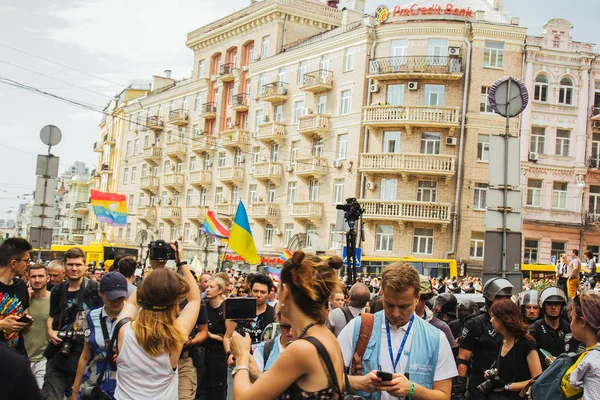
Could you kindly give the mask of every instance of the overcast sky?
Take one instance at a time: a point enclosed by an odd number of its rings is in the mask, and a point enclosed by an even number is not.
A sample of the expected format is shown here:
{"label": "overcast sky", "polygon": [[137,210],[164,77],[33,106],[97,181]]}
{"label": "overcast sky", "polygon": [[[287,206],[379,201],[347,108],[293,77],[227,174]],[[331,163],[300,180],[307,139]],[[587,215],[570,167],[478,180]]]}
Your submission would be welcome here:
{"label": "overcast sky", "polygon": [[[160,0],[27,0],[1,0],[0,6],[0,76],[102,109],[110,98],[133,80],[149,80],[152,75],[161,75],[165,69],[171,69],[175,79],[189,77],[192,67],[192,53],[185,45],[186,33],[248,5],[251,0]],[[100,113],[68,104],[0,83],[0,159],[3,164],[0,175],[0,218],[13,218],[21,196],[34,190],[36,154],[47,151],[39,139],[39,131],[45,124],[54,124],[62,130],[64,140],[51,151],[61,157],[61,171],[80,159],[93,168],[97,162],[97,153],[92,153],[92,145],[99,137]],[[510,14],[521,18],[521,25],[529,27],[529,34],[539,35],[543,24],[550,19],[559,17],[567,19],[575,25],[572,35],[575,40],[595,43],[600,37],[600,26],[594,19],[598,0],[545,0],[543,7],[538,0],[504,0],[505,7]],[[391,1],[367,0],[367,11],[372,12],[378,4],[396,5]],[[341,0],[340,8],[346,4]]]}

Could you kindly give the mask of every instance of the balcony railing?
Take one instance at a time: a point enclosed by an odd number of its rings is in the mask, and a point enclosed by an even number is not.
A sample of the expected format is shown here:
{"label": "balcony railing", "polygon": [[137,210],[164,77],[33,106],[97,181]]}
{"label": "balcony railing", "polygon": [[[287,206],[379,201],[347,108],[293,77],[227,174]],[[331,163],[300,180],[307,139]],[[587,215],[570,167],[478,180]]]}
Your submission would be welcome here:
{"label": "balcony railing", "polygon": [[140,181],[140,188],[143,190],[147,190],[153,192],[154,192],[158,191],[159,187],[159,181],[158,177],[150,176],[145,176],[147,177],[142,177]]}
{"label": "balcony railing", "polygon": [[283,82],[271,82],[263,85],[260,89],[258,95],[258,100],[263,101],[274,103],[278,103],[287,100],[287,83]]}
{"label": "balcony railing", "polygon": [[421,78],[430,76],[441,79],[461,79],[463,75],[462,66],[462,58],[458,56],[397,56],[393,57],[379,58],[370,61],[368,78],[376,78],[380,80],[404,78]]}
{"label": "balcony railing", "polygon": [[99,142],[95,142],[93,146],[93,151],[96,152],[102,153],[103,151],[103,147],[101,143]]}
{"label": "balcony railing", "polygon": [[324,176],[327,172],[328,168],[327,163],[327,158],[315,156],[309,157],[300,157],[296,159],[296,175],[304,177],[319,177]]}
{"label": "balcony railing", "polygon": [[242,182],[244,178],[244,168],[239,166],[230,166],[228,167],[222,167],[218,168],[218,179],[225,183]]}
{"label": "balcony railing", "polygon": [[166,154],[167,156],[182,159],[184,158],[187,152],[187,143],[178,141],[175,141],[167,143],[166,148]]}
{"label": "balcony railing", "polygon": [[181,110],[173,110],[169,112],[169,118],[168,122],[171,124],[178,125],[186,125],[188,122],[188,111],[184,109],[179,109]]}
{"label": "balcony railing", "polygon": [[276,220],[279,216],[279,205],[274,203],[253,203],[251,209],[250,214],[253,219],[260,220]]}
{"label": "balcony railing", "polygon": [[102,139],[103,144],[113,145],[117,142],[114,141],[116,140],[114,136],[107,134],[106,133],[103,137],[103,141]]}
{"label": "balcony railing", "polygon": [[235,64],[233,63],[227,63],[221,65],[219,71],[219,75],[218,79],[219,79],[226,82],[234,80],[233,72],[235,68]]}
{"label": "balcony railing", "polygon": [[243,111],[241,112],[248,110],[248,96],[245,92],[240,94],[234,95],[231,101],[231,109],[235,111]]}
{"label": "balcony railing", "polygon": [[207,102],[209,103],[205,103],[201,104],[200,117],[207,119],[214,119],[216,116],[217,108],[217,104],[214,102]]}
{"label": "balcony railing", "polygon": [[154,162],[160,160],[162,157],[162,149],[154,146],[150,147],[144,148],[142,157],[145,161],[149,161]]}
{"label": "balcony railing", "polygon": [[152,130],[162,130],[164,125],[162,120],[163,119],[158,116],[154,115],[156,116],[151,116],[147,117],[146,122],[146,128]]}
{"label": "balcony railing", "polygon": [[306,91],[315,93],[330,90],[333,88],[333,72],[328,70],[321,69],[316,71],[311,72],[304,74],[304,79],[300,86],[300,89]]}
{"label": "balcony railing", "polygon": [[249,132],[238,127],[233,127],[221,133],[221,145],[224,147],[229,147],[229,148],[245,146],[250,142],[250,136]]}
{"label": "balcony railing", "polygon": [[167,207],[162,207],[160,211],[160,218],[175,223],[179,223],[181,220],[182,215],[180,207],[169,206]]}
{"label": "balcony railing", "polygon": [[77,214],[79,214],[84,215],[89,213],[88,203],[86,202],[76,202],[74,206],[74,209]]}
{"label": "balcony railing", "polygon": [[600,167],[600,157],[596,156],[590,156],[588,160],[588,167],[592,169],[599,169]]}
{"label": "balcony railing", "polygon": [[212,179],[212,171],[208,170],[201,170],[199,171],[194,171],[190,172],[189,179],[191,185],[198,186],[206,187],[211,185]]}
{"label": "balcony railing", "polygon": [[225,219],[229,219],[234,216],[237,210],[237,208],[238,204],[221,203],[216,205],[215,210],[216,208],[216,214],[217,218]]}
{"label": "balcony railing", "polygon": [[207,152],[213,148],[217,143],[217,138],[209,135],[202,135],[204,136],[199,136],[192,138],[192,151],[199,153]]}
{"label": "balcony railing", "polygon": [[460,109],[456,107],[430,106],[403,106],[380,105],[376,106],[368,106],[364,107],[363,124],[369,127],[382,127],[405,126],[409,134],[412,133],[411,126],[435,127],[446,127],[450,128],[452,132],[458,126],[460,119]]}
{"label": "balcony railing", "polygon": [[151,226],[156,219],[156,207],[147,207],[143,206],[145,207],[138,207],[138,211],[139,217],[137,217],[141,220],[148,221]]}
{"label": "balcony railing", "polygon": [[445,203],[434,203],[404,200],[380,200],[362,199],[358,201],[364,209],[363,219],[368,220],[382,220],[404,222],[425,222],[447,224],[450,222],[451,214],[451,204]]}
{"label": "balcony railing", "polygon": [[270,122],[258,125],[258,128],[254,135],[255,138],[261,141],[272,142],[282,142],[286,135],[285,130],[285,125],[280,122]]}
{"label": "balcony railing", "polygon": [[455,172],[455,163],[456,157],[451,155],[419,154],[421,153],[409,154],[387,153],[367,153],[360,155],[360,160],[359,171],[367,173],[371,172],[392,173],[409,173],[445,176],[452,176]]}
{"label": "balcony railing", "polygon": [[323,203],[315,201],[297,201],[293,202],[292,209],[292,217],[299,219],[305,219],[313,221],[320,221],[322,217],[323,209]]}
{"label": "balcony railing", "polygon": [[280,162],[264,162],[260,163],[255,163],[251,168],[251,172],[255,179],[262,180],[267,180],[276,181],[280,180],[283,173],[283,164]]}
{"label": "balcony railing", "polygon": [[316,134],[319,135],[329,130],[330,124],[330,116],[323,114],[310,114],[298,118],[298,132],[304,135],[312,136]]}
{"label": "balcony railing", "polygon": [[185,211],[185,217],[191,220],[203,221],[209,208],[207,207],[209,206],[188,206]]}
{"label": "balcony railing", "polygon": [[182,188],[185,180],[184,175],[181,173],[170,173],[164,175],[164,186],[168,189],[172,189],[179,192]]}

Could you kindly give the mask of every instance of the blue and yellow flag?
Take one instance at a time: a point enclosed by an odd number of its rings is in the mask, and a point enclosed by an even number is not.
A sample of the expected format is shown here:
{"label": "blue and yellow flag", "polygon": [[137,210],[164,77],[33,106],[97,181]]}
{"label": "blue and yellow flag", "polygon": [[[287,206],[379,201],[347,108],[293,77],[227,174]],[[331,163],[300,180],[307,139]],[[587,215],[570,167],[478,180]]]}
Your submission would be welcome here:
{"label": "blue and yellow flag", "polygon": [[257,252],[253,238],[246,210],[242,202],[240,200],[237,210],[230,232],[229,237],[228,246],[240,256],[244,258],[249,264],[260,264],[261,259]]}

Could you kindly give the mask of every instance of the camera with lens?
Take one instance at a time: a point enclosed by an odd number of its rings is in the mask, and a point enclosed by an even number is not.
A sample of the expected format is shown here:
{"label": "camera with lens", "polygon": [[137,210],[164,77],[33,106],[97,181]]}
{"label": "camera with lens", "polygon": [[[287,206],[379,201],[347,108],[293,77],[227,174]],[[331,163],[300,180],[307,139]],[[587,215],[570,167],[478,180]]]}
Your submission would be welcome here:
{"label": "camera with lens", "polygon": [[346,198],[346,204],[342,204],[336,205],[336,209],[343,210],[344,212],[344,218],[347,220],[357,221],[362,215],[364,211],[359,203],[356,198]]}
{"label": "camera with lens", "polygon": [[73,342],[77,340],[84,340],[84,332],[76,331],[68,330],[70,331],[60,331],[58,334],[58,338],[62,340],[61,347],[59,353],[66,355],[70,355],[72,351]]}
{"label": "camera with lens", "polygon": [[484,372],[484,376],[486,376],[487,374],[488,379],[476,387],[484,394],[487,394],[491,392],[493,388],[493,384],[492,382],[498,375],[498,369],[494,368],[493,368]]}
{"label": "camera with lens", "polygon": [[[149,256],[150,260],[166,261],[167,260],[175,260],[176,253],[171,247],[169,243],[163,240],[157,240],[149,243],[148,247],[149,249]],[[173,243],[177,250],[178,246],[178,242]]]}

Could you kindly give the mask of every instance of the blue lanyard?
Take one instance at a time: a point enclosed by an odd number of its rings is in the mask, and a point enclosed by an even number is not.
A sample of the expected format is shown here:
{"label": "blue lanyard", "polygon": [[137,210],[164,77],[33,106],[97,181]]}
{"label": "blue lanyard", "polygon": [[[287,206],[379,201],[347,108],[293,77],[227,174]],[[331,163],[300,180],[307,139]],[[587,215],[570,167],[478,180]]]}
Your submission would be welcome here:
{"label": "blue lanyard", "polygon": [[394,359],[391,339],[389,322],[387,318],[385,319],[386,325],[386,329],[388,345],[389,353],[391,362],[392,362],[394,373],[396,373],[396,369],[401,357],[404,348],[411,329],[414,321],[414,314],[410,320],[409,324],[402,341],[399,350],[395,359]]}

